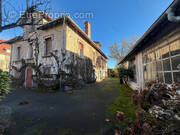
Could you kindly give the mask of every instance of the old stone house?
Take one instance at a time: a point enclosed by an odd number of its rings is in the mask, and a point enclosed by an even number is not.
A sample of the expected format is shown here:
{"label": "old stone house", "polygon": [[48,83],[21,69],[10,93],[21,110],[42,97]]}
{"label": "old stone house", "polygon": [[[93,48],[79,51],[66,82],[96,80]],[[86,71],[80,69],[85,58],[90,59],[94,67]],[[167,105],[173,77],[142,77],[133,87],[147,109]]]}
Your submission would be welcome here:
{"label": "old stone house", "polygon": [[10,57],[11,47],[9,44],[2,43],[6,41],[1,39],[0,42],[1,43],[0,46],[0,69],[4,71],[9,72]]}
{"label": "old stone house", "polygon": [[180,16],[180,2],[179,0],[175,0],[167,9],[154,23],[137,42],[130,52],[121,60],[119,64],[124,65],[125,68],[132,67],[134,70],[134,78],[130,79],[129,83],[132,88],[137,89],[143,88],[145,87],[145,83],[151,81],[156,81],[168,84],[176,83],[180,83]]}
{"label": "old stone house", "polygon": [[31,22],[33,20],[37,25],[26,25],[22,27],[24,30],[24,35],[16,37],[7,42],[12,44],[11,61],[11,69],[10,73],[15,80],[20,80],[24,85],[29,87],[38,85],[36,82],[38,77],[37,74],[42,76],[38,79],[40,79],[49,83],[53,80],[62,80],[68,76],[72,77],[70,82],[75,79],[85,83],[97,81],[100,81],[106,78],[107,74],[107,58],[105,54],[101,51],[101,42],[96,42],[91,40],[91,25],[87,20],[85,23],[85,33],[70,17],[66,16],[61,17],[54,20],[49,17],[48,15],[38,11],[35,11],[31,13],[38,18],[29,19],[21,17],[18,21],[19,24],[23,21]]}

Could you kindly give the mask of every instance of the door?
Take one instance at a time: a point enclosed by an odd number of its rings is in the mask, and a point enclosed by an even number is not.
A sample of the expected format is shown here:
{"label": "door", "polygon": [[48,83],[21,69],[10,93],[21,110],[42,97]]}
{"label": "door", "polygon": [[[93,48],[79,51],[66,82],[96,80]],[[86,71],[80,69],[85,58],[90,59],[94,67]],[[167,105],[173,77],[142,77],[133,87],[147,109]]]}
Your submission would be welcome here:
{"label": "door", "polygon": [[32,69],[30,68],[27,69],[26,80],[26,87],[32,87]]}

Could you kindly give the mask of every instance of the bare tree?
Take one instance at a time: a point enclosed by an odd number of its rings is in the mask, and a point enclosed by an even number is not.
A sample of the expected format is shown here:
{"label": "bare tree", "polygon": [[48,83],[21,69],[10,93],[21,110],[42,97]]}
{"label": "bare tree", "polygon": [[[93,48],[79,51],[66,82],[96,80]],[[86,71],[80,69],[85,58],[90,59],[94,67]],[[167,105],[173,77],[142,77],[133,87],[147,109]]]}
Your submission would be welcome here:
{"label": "bare tree", "polygon": [[[40,10],[44,12],[48,12],[50,10],[49,6],[50,0],[26,0],[26,6],[24,9],[24,5],[15,6],[12,4],[12,0],[0,0],[0,32],[4,30],[10,29],[13,28],[20,26],[29,25],[33,25],[30,23],[25,22],[23,23],[18,23],[18,21],[21,16],[23,11],[25,11],[25,13],[29,13],[36,10]],[[25,17],[27,17],[26,15]]]}
{"label": "bare tree", "polygon": [[136,35],[133,35],[131,38],[127,38],[122,40],[120,45],[120,43],[113,43],[109,45],[110,55],[109,57],[116,60],[116,61],[120,61],[132,48],[136,42],[138,38]]}

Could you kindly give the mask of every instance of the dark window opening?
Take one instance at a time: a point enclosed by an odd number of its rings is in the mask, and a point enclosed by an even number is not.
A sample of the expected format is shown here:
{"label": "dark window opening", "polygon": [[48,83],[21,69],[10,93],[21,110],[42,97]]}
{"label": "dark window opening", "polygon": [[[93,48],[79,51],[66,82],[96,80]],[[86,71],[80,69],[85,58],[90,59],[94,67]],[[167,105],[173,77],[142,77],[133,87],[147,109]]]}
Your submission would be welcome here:
{"label": "dark window opening", "polygon": [[20,57],[21,51],[21,47],[18,47],[17,50],[17,60],[20,60],[21,56]]}
{"label": "dark window opening", "polygon": [[51,55],[50,54],[52,50],[52,38],[50,37],[48,38],[46,38],[45,41],[45,56]]}
{"label": "dark window opening", "polygon": [[79,43],[80,55],[80,56],[84,56],[84,47],[82,43]]}

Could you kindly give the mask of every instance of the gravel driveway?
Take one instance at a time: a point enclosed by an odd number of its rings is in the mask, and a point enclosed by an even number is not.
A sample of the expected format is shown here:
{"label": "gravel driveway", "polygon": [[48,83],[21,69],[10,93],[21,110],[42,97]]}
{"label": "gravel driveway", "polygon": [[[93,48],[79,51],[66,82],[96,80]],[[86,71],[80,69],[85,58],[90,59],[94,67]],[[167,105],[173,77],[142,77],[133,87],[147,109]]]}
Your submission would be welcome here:
{"label": "gravel driveway", "polygon": [[[11,107],[13,111],[13,121],[17,122],[13,133],[15,135],[26,135],[26,132],[30,131],[36,126],[45,127],[45,133],[55,135],[59,132],[68,129],[81,133],[95,134],[101,135],[103,131],[105,116],[105,112],[108,105],[112,103],[113,99],[118,95],[118,91],[114,90],[115,91],[103,91],[102,89],[104,85],[109,80],[107,80],[100,83],[90,84],[83,88],[84,89],[74,91],[72,95],[63,92],[51,93],[42,93],[34,91],[28,90],[20,90],[12,89],[10,94],[2,101],[1,100],[0,104],[7,105]],[[18,104],[23,101],[28,101],[32,104],[21,106]]]}

